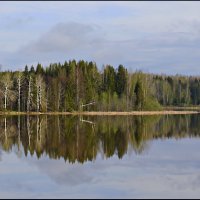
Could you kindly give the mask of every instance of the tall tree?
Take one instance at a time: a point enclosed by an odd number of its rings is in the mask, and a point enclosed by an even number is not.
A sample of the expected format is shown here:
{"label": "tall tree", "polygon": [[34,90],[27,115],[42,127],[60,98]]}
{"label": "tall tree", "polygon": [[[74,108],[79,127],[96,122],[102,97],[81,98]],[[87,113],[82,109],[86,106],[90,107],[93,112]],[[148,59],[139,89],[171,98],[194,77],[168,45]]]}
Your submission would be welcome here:
{"label": "tall tree", "polygon": [[38,112],[42,111],[45,107],[46,103],[45,94],[45,84],[42,76],[41,75],[37,75],[36,78],[36,90],[37,88],[36,94],[36,98],[37,112]]}
{"label": "tall tree", "polygon": [[142,81],[139,79],[136,84],[135,89],[136,100],[135,105],[137,110],[141,110],[143,109],[144,101],[144,90],[142,85]]}
{"label": "tall tree", "polygon": [[28,79],[28,90],[27,105],[27,112],[30,112],[32,97],[32,82],[33,84],[32,80],[32,76],[30,75]]}
{"label": "tall tree", "polygon": [[13,87],[13,82],[11,78],[11,73],[7,72],[3,74],[0,81],[1,81],[1,84],[4,97],[4,109],[7,110],[7,106],[9,98],[11,100],[14,100],[15,96],[13,91],[11,89],[12,85]]}
{"label": "tall tree", "polygon": [[127,85],[127,72],[125,68],[124,69],[123,65],[119,65],[117,74],[116,75],[116,89],[117,93],[119,96],[120,98],[124,92],[125,94],[125,90]]}
{"label": "tall tree", "polygon": [[23,78],[23,73],[19,71],[18,71],[15,76],[16,80],[17,80],[18,90],[18,112],[22,111],[21,110],[21,89]]}

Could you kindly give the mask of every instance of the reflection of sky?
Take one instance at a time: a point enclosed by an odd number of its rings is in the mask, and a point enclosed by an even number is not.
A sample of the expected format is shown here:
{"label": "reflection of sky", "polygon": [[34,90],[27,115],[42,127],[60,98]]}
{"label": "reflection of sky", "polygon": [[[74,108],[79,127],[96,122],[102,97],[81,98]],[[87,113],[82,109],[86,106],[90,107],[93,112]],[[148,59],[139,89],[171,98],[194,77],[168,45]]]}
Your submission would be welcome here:
{"label": "reflection of sky", "polygon": [[200,155],[199,153],[200,139],[191,139],[171,140],[160,140],[152,141],[149,150],[142,155],[137,155],[133,154],[124,156],[120,161],[116,156],[103,161],[100,154],[95,162],[87,162],[83,164],[69,164],[64,162],[64,160],[51,160],[44,156],[39,160],[35,157],[22,158],[17,157],[15,153],[2,153],[2,160],[0,163],[0,194],[1,198],[24,198],[28,197],[37,198],[71,198],[76,197],[85,198],[89,197],[98,198],[141,198],[145,197],[152,198],[192,198],[199,197],[200,193]]}

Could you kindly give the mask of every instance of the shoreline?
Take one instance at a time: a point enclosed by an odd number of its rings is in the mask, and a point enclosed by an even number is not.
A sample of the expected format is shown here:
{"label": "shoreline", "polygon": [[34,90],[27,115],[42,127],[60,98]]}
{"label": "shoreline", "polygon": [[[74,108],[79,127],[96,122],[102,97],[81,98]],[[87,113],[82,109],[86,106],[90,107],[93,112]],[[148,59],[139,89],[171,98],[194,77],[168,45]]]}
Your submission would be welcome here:
{"label": "shoreline", "polygon": [[163,111],[132,111],[128,112],[124,111],[119,112],[113,111],[94,111],[86,112],[88,111],[82,112],[29,112],[31,113],[25,112],[0,112],[0,116],[11,115],[9,116],[16,115],[54,115],[77,115],[96,116],[121,116],[146,115],[174,115],[193,114],[200,114],[200,111],[177,111],[169,110],[165,110]]}

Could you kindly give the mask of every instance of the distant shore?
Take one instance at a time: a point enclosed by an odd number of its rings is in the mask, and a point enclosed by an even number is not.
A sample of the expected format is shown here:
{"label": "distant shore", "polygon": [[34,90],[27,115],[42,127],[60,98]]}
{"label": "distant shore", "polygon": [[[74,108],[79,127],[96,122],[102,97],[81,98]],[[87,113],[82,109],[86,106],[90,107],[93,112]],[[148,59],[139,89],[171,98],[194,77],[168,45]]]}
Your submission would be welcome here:
{"label": "distant shore", "polygon": [[85,112],[87,111],[81,112],[0,112],[1,117],[3,115],[79,115],[96,116],[124,116],[141,115],[175,115],[192,114],[200,114],[200,111],[177,111],[169,110],[165,110],[163,111],[141,111],[119,112],[111,111],[105,112],[97,111]]}

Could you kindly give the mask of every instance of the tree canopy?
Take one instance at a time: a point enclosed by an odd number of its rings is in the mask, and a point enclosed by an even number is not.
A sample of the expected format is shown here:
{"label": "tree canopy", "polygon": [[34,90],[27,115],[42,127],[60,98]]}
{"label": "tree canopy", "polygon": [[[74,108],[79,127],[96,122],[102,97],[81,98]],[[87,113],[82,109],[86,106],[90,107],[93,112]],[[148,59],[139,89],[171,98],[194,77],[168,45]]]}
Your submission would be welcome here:
{"label": "tree canopy", "polygon": [[[37,112],[72,111],[82,110],[91,111],[121,111],[144,110],[157,110],[164,106],[175,106],[196,105],[200,105],[200,77],[176,76],[149,74],[138,71],[131,73],[123,65],[119,65],[116,69],[111,65],[105,65],[102,71],[99,70],[95,62],[89,62],[82,60],[78,61],[74,60],[70,60],[63,63],[51,63],[49,66],[45,67],[38,63],[36,67],[32,66],[25,66],[24,71],[10,71],[0,72],[0,110],[21,111],[39,111]],[[88,104],[89,106],[81,107]]]}

